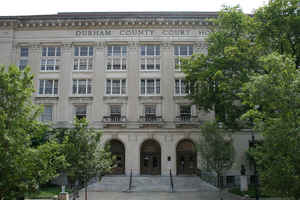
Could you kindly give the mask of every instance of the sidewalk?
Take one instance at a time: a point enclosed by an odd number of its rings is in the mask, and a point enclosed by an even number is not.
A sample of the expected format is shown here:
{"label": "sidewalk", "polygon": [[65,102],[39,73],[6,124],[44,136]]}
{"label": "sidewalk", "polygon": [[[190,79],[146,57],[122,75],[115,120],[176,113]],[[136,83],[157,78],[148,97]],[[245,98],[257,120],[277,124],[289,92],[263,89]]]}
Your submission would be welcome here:
{"label": "sidewalk", "polygon": [[[164,192],[134,192],[130,193],[120,192],[88,192],[88,200],[217,200],[219,199],[218,194],[219,193],[207,192],[176,192],[172,193]],[[223,196],[223,200],[242,200],[242,198],[235,195],[224,192],[222,196]],[[84,192],[80,192],[80,200],[85,200],[85,196]]]}

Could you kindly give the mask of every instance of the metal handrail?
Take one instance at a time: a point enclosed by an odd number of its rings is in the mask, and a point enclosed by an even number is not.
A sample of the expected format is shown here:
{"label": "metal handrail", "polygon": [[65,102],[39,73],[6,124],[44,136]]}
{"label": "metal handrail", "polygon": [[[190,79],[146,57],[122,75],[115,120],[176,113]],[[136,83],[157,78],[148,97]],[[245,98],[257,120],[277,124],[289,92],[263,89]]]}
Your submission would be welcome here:
{"label": "metal handrail", "polygon": [[130,177],[129,183],[128,192],[131,192],[132,184],[132,170],[131,168]]}
{"label": "metal handrail", "polygon": [[169,170],[170,176],[170,189],[172,193],[174,190],[173,178],[171,169]]}

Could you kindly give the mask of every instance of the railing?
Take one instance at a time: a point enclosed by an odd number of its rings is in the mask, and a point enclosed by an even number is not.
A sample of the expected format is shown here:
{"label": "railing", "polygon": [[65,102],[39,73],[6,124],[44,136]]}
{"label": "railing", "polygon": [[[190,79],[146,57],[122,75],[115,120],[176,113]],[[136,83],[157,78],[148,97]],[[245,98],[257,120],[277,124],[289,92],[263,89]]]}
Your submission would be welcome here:
{"label": "railing", "polygon": [[132,170],[131,168],[130,177],[128,189],[128,192],[131,192],[132,184]]}
{"label": "railing", "polygon": [[110,116],[104,116],[103,118],[103,122],[105,123],[109,123],[114,124],[123,123],[127,122],[126,116],[116,116],[118,115],[114,116],[112,115]]}
{"label": "railing", "polygon": [[197,116],[185,115],[179,115],[181,116],[176,116],[176,122],[197,122],[198,118]]}
{"label": "railing", "polygon": [[173,178],[171,168],[169,171],[170,175],[170,190],[172,193],[174,189]]}
{"label": "railing", "polygon": [[159,123],[163,122],[162,116],[148,115],[144,116],[140,116],[140,120],[138,121],[145,123]]}

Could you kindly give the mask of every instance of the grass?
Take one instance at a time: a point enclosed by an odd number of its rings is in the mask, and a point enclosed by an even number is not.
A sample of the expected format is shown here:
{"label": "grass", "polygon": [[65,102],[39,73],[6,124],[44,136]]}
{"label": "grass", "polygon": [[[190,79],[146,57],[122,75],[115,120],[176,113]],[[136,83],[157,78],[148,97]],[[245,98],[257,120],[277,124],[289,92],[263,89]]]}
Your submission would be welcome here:
{"label": "grass", "polygon": [[[229,189],[229,193],[230,192],[237,195],[242,196],[248,195],[251,198],[255,198],[256,193],[255,192],[255,187],[253,185],[249,185],[248,191],[243,192],[239,190],[241,189],[237,187],[238,188],[235,188]],[[260,197],[273,197],[275,196],[271,196],[273,195],[262,193],[260,190]]]}
{"label": "grass", "polygon": [[[38,192],[33,193],[31,194],[27,194],[25,198],[36,199],[42,199],[51,198],[56,195],[58,195],[61,191],[61,187],[59,186],[47,186],[45,187],[41,187]],[[70,192],[67,187],[66,191],[69,192]]]}

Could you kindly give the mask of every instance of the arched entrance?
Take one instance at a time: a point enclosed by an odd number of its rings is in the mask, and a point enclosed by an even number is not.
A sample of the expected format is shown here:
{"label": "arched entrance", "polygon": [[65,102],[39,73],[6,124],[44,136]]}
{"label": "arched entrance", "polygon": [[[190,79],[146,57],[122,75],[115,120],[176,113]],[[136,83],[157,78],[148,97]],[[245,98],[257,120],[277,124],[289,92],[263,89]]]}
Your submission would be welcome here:
{"label": "arched entrance", "polygon": [[115,157],[115,164],[114,162],[115,167],[113,168],[112,169],[112,174],[124,174],[125,172],[125,148],[122,142],[119,141],[114,139],[109,142],[110,147],[110,151],[111,151],[113,157]]}
{"label": "arched entrance", "polygon": [[197,155],[195,146],[193,142],[187,139],[180,141],[177,146],[176,150],[177,164],[176,163],[177,169],[177,174],[180,175],[187,175],[194,174],[197,164]]}
{"label": "arched entrance", "polygon": [[161,173],[161,148],[159,144],[159,143],[154,140],[147,140],[142,144],[141,149],[140,164],[141,174],[154,175],[160,175]]}

